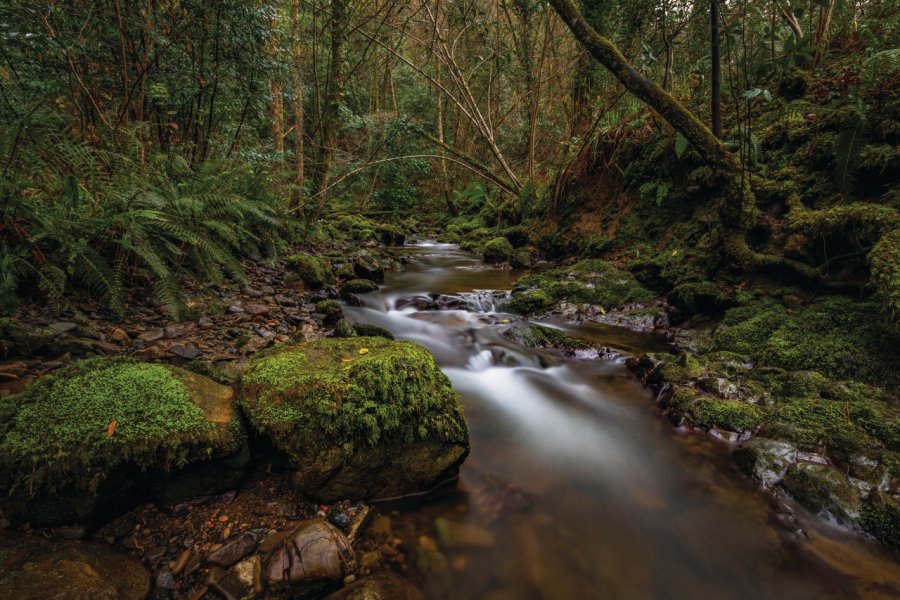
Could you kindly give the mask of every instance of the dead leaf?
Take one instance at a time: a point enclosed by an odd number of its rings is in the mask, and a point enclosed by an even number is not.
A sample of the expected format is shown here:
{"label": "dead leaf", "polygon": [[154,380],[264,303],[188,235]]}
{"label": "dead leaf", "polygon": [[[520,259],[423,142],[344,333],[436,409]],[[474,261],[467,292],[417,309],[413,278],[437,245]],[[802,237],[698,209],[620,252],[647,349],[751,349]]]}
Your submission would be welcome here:
{"label": "dead leaf", "polygon": [[107,433],[108,437],[112,437],[114,435],[117,424],[117,420],[113,419],[109,424],[107,429]]}
{"label": "dead leaf", "polygon": [[354,360],[351,358],[340,358],[341,362],[346,363],[352,362]]}
{"label": "dead leaf", "polygon": [[361,348],[359,351],[360,356],[361,355],[366,354],[370,351],[366,348]]}

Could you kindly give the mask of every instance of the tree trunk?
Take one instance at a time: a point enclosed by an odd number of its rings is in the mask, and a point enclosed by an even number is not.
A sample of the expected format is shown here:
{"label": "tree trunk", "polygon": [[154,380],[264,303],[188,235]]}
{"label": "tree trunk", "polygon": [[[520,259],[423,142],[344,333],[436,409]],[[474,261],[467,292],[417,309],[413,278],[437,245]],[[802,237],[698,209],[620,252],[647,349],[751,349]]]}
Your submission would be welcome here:
{"label": "tree trunk", "polygon": [[345,0],[331,0],[331,51],[327,89],[320,128],[320,143],[314,181],[315,192],[320,194],[316,212],[317,218],[324,207],[325,194],[321,194],[327,187],[335,151],[340,99],[343,93],[344,83],[343,64],[344,60],[344,35],[346,15]]}
{"label": "tree trunk", "polygon": [[291,25],[292,38],[291,42],[292,58],[292,82],[294,90],[293,101],[294,123],[294,137],[295,141],[294,148],[295,159],[294,166],[294,184],[295,188],[292,194],[292,206],[295,210],[299,207],[302,197],[305,174],[304,145],[304,137],[305,121],[304,117],[302,84],[303,80],[303,56],[301,42],[301,32],[299,16],[299,0],[292,0]]}
{"label": "tree trunk", "polygon": [[712,134],[717,138],[721,138],[721,68],[720,45],[720,25],[718,0],[711,0],[710,10],[711,20],[711,107]]}

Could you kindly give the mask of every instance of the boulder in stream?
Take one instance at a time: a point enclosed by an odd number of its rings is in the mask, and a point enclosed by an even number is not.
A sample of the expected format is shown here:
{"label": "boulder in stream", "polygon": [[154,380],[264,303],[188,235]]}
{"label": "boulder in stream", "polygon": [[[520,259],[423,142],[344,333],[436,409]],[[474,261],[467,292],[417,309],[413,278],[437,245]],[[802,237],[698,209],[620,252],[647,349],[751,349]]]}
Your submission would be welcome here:
{"label": "boulder in stream", "polygon": [[411,342],[398,342],[379,337],[329,338],[275,349],[253,360],[241,381],[241,404],[252,426],[288,456],[295,470],[294,482],[301,493],[325,503],[346,498],[362,499],[395,497],[427,491],[440,482],[455,476],[469,449],[468,430],[457,395],[427,349]]}
{"label": "boulder in stream", "polygon": [[150,591],[150,573],[140,562],[101,543],[78,541],[50,541],[38,536],[26,535],[0,534],[0,598],[20,600],[45,600],[51,598],[64,598],[68,600],[144,600]]}
{"label": "boulder in stream", "polygon": [[302,522],[274,548],[265,559],[261,573],[272,590],[290,590],[292,597],[301,597],[319,592],[331,584],[338,582],[355,570],[355,557],[349,542],[340,530],[325,521],[315,519]]}
{"label": "boulder in stream", "polygon": [[[228,465],[217,471],[218,460],[230,460],[246,446],[246,435],[236,410],[233,390],[208,378],[175,367],[142,363],[124,357],[79,360],[31,384],[21,393],[0,402],[0,487],[10,492],[0,501],[9,516],[39,526],[53,526],[77,522],[97,524],[114,512],[127,510],[129,503],[144,499],[143,479],[150,475],[157,490],[173,485],[169,491],[174,498],[187,499],[193,494],[219,493],[241,477],[242,465]],[[183,470],[201,465],[217,470],[213,478],[205,478],[196,470]],[[177,482],[180,473],[186,473],[188,481]]]}

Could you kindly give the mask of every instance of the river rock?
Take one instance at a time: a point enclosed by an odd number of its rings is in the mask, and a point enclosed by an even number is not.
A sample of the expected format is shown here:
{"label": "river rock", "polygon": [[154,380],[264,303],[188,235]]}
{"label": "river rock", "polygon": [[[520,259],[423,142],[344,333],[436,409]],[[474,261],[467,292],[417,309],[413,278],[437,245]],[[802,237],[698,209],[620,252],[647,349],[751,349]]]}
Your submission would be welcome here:
{"label": "river rock", "polygon": [[29,357],[36,353],[46,350],[57,336],[57,332],[50,327],[29,325],[10,318],[0,318],[0,357],[13,356],[22,356]]}
{"label": "river rock", "polygon": [[270,586],[276,589],[290,588],[294,595],[319,591],[331,583],[339,581],[356,569],[353,550],[342,532],[332,525],[322,520],[314,519],[303,522],[286,537],[266,558],[263,567],[263,576]]}
{"label": "river rock", "polygon": [[52,542],[37,536],[0,534],[0,598],[14,600],[44,600],[54,598],[70,600],[143,600],[150,593],[150,574],[140,562],[104,544],[72,541]]}
{"label": "river rock", "polygon": [[253,360],[241,379],[241,403],[252,426],[288,456],[295,469],[294,481],[299,492],[327,504],[343,498],[386,499],[429,490],[438,483],[456,475],[469,450],[468,431],[457,395],[426,349],[411,342],[398,342],[378,337],[331,338],[285,347]]}
{"label": "river rock", "polygon": [[783,480],[789,467],[798,460],[798,449],[790,443],[762,438],[752,438],[733,453],[734,459],[744,472],[760,481],[764,487],[768,488],[778,484]]}
{"label": "river rock", "polygon": [[207,563],[221,567],[227,568],[237,563],[256,549],[259,541],[259,536],[254,532],[248,531],[234,536],[228,540],[218,549],[208,555],[206,559]]}
{"label": "river rock", "polygon": [[219,567],[214,567],[209,570],[203,583],[224,600],[240,600],[246,596],[248,589],[241,580],[239,576],[235,573],[227,571]]}
{"label": "river rock", "polygon": [[354,259],[353,265],[353,269],[356,276],[361,279],[365,279],[380,283],[384,281],[384,275],[385,271],[383,266],[373,257],[367,254],[364,254]]}
{"label": "river rock", "polygon": [[145,482],[176,482],[186,467],[211,464],[234,455],[246,446],[246,437],[236,410],[233,390],[210,379],[175,367],[147,364],[120,357],[77,361],[39,380],[4,402],[0,430],[0,487],[10,491],[0,501],[10,516],[41,526],[56,526],[79,522],[93,526],[136,501],[147,500],[148,491],[155,488]]}
{"label": "river rock", "polygon": [[389,570],[383,570],[379,572],[349,584],[339,591],[327,596],[327,600],[422,600],[421,592],[400,576]]}
{"label": "river rock", "polygon": [[783,487],[789,492],[802,504],[813,511],[830,514],[839,521],[848,522],[855,520],[859,515],[861,505],[859,494],[853,487],[845,475],[832,467],[816,463],[800,462],[790,467],[782,483]]}
{"label": "river rock", "polygon": [[378,285],[372,280],[362,278],[350,280],[342,286],[340,293],[341,297],[346,298],[352,295],[364,294],[378,290]]}
{"label": "river rock", "polygon": [[494,545],[496,539],[492,533],[473,524],[461,522],[441,517],[435,520],[435,527],[441,547],[445,549],[455,549],[469,547],[489,547]]}

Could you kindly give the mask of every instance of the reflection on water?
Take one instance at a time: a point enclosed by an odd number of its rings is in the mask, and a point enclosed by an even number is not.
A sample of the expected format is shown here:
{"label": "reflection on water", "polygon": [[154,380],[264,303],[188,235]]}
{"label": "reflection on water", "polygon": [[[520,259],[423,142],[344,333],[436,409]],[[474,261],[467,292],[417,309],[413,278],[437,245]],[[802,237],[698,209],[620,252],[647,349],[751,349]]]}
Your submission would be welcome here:
{"label": "reflection on water", "polygon": [[[798,507],[792,507],[808,534],[796,534],[783,525],[773,501],[753,490],[753,484],[736,473],[726,450],[699,436],[676,436],[654,410],[649,395],[625,370],[621,360],[566,361],[513,344],[499,334],[513,316],[494,311],[499,296],[474,290],[509,290],[517,274],[484,266],[477,258],[447,244],[404,248],[410,259],[405,271],[389,275],[382,291],[362,297],[366,306],[344,309],[351,320],[379,325],[431,349],[463,398],[472,436],[472,453],[462,470],[460,489],[448,498],[405,512],[396,518],[396,527],[417,550],[417,565],[427,576],[423,586],[431,598],[743,598],[900,597],[900,567],[885,551],[860,539],[818,524]],[[660,338],[592,324],[551,323],[577,335],[627,352],[660,348]],[[441,552],[434,551],[435,519],[440,517],[478,528],[480,539],[442,540]],[[409,298],[434,298],[433,294],[457,294],[466,310],[417,310]]]}

